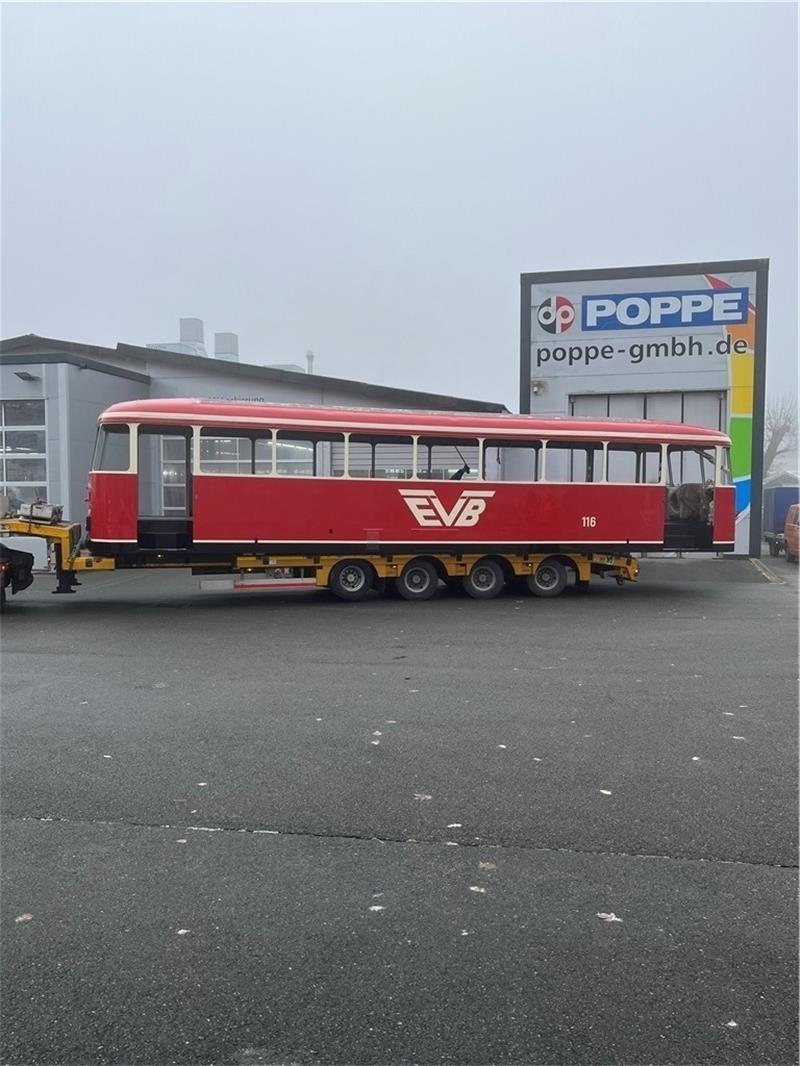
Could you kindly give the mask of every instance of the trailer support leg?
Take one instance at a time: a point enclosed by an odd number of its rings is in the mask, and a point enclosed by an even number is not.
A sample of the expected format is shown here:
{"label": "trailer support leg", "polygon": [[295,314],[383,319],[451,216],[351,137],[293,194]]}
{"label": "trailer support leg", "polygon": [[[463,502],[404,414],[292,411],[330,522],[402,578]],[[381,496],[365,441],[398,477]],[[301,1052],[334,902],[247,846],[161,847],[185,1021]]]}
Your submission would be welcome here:
{"label": "trailer support leg", "polygon": [[60,544],[56,544],[55,549],[56,565],[57,587],[53,590],[53,594],[75,594],[75,586],[81,585],[73,571],[64,571],[62,564],[62,549]]}
{"label": "trailer support leg", "polygon": [[58,576],[57,588],[51,594],[74,594],[76,590],[73,586],[82,584],[76,578],[74,574],[61,572]]}

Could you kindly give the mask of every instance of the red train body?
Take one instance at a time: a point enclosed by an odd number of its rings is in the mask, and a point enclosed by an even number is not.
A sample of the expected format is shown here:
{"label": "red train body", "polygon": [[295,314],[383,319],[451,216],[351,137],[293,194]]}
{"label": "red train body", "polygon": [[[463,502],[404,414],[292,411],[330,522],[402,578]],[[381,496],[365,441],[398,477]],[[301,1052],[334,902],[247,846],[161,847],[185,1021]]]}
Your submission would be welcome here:
{"label": "red train body", "polygon": [[451,553],[485,551],[734,550],[735,496],[727,465],[728,438],[718,431],[680,424],[519,416],[297,407],[188,400],[141,400],[114,405],[101,415],[98,445],[90,478],[89,545],[97,553],[122,555],[179,554],[189,561],[239,549],[272,554],[435,551]]}

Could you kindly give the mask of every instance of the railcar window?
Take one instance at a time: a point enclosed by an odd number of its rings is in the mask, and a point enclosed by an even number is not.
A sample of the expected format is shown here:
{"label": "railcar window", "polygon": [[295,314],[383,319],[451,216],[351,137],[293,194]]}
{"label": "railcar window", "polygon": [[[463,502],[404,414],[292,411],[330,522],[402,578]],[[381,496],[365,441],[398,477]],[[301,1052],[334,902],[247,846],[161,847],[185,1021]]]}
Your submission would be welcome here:
{"label": "railcar window", "polygon": [[488,439],[484,442],[483,461],[483,476],[486,481],[511,481],[530,482],[539,480],[541,468],[542,442],[538,441],[524,441]]}
{"label": "railcar window", "polygon": [[730,450],[727,446],[720,449],[722,453],[721,459],[720,478],[720,485],[734,485],[731,467],[730,456]]}
{"label": "railcar window", "polygon": [[301,438],[289,433],[280,432],[278,436],[277,449],[277,473],[286,476],[313,476],[315,472],[315,442],[307,438]]}
{"label": "railcar window", "polygon": [[436,439],[432,438],[420,438],[418,444],[418,457],[417,466],[418,476],[423,479],[448,480],[476,479],[478,475],[479,442],[474,438],[455,439],[451,438]]}
{"label": "railcar window", "polygon": [[399,437],[376,441],[374,447],[374,461],[373,476],[380,478],[395,479],[410,479],[413,475],[413,443],[411,438]]}
{"label": "railcar window", "polygon": [[130,470],[130,428],[126,425],[112,425],[101,426],[99,429],[92,469],[100,471],[117,472],[124,472]]}
{"label": "railcar window", "polygon": [[[413,442],[411,437],[405,436],[388,437],[384,436],[379,437],[363,434],[352,434],[349,439],[348,452],[348,472],[350,477],[402,479],[407,479],[413,477]],[[334,476],[341,476],[344,472],[344,446],[335,445],[332,450],[332,466]]]}
{"label": "railcar window", "polygon": [[642,445],[609,443],[608,447],[607,464],[607,481],[611,483],[636,484],[658,484],[662,478],[661,464],[662,460],[662,448],[658,445]]}
{"label": "railcar window", "polygon": [[260,437],[255,438],[253,444],[254,449],[253,462],[253,470],[255,474],[268,475],[273,472],[274,441],[271,436],[266,438]]}
{"label": "railcar window", "polygon": [[[360,438],[355,439],[351,437],[348,448],[349,477],[367,478],[372,476],[373,460],[373,444]],[[345,476],[345,449],[343,444],[332,446],[332,476]]]}
{"label": "railcar window", "polygon": [[285,476],[301,477],[318,476],[330,476],[333,464],[333,450],[343,446],[344,434],[309,434],[280,430],[277,435],[277,451],[276,456],[277,474]]}
{"label": "railcar window", "polygon": [[228,474],[235,475],[252,473],[253,461],[253,441],[250,436],[225,434],[221,431],[202,429],[201,433],[200,446],[200,470],[204,473]]}
{"label": "railcar window", "polygon": [[701,484],[715,480],[715,455],[712,447],[704,449],[699,447],[677,446],[673,445],[668,447],[668,484],[674,486],[686,484]]}
{"label": "railcar window", "polygon": [[603,481],[603,449],[601,444],[593,442],[574,442],[564,443],[548,441],[546,446],[545,479],[549,482],[569,482],[582,483]]}

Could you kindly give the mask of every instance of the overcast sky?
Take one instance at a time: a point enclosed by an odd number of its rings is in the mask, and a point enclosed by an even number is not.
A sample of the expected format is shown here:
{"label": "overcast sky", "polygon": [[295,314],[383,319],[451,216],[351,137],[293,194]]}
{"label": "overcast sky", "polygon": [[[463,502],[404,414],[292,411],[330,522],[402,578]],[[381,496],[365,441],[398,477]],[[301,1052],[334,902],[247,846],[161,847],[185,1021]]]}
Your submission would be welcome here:
{"label": "overcast sky", "polygon": [[3,337],[29,333],[107,345],[172,340],[181,315],[205,319],[207,345],[216,331],[238,331],[243,362],[300,362],[312,347],[320,373],[517,404],[520,272],[770,256],[769,390],[794,388],[797,364],[797,210],[796,9],[793,4],[447,5],[147,5],[4,4],[3,17]]}

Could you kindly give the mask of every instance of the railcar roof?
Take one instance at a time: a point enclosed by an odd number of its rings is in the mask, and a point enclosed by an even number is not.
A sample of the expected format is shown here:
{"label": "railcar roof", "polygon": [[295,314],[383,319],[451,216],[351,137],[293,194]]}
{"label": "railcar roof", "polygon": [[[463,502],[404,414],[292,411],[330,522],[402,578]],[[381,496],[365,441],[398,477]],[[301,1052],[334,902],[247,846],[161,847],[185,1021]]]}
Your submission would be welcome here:
{"label": "railcar roof", "polygon": [[528,434],[544,437],[620,439],[658,439],[709,444],[730,444],[729,438],[721,431],[679,423],[645,420],[592,419],[563,416],[544,417],[531,415],[359,408],[326,407],[193,399],[143,399],[118,403],[108,408],[100,417],[100,423],[134,422],[138,423],[246,427],[270,426],[381,431],[401,431],[451,436],[515,437]]}

